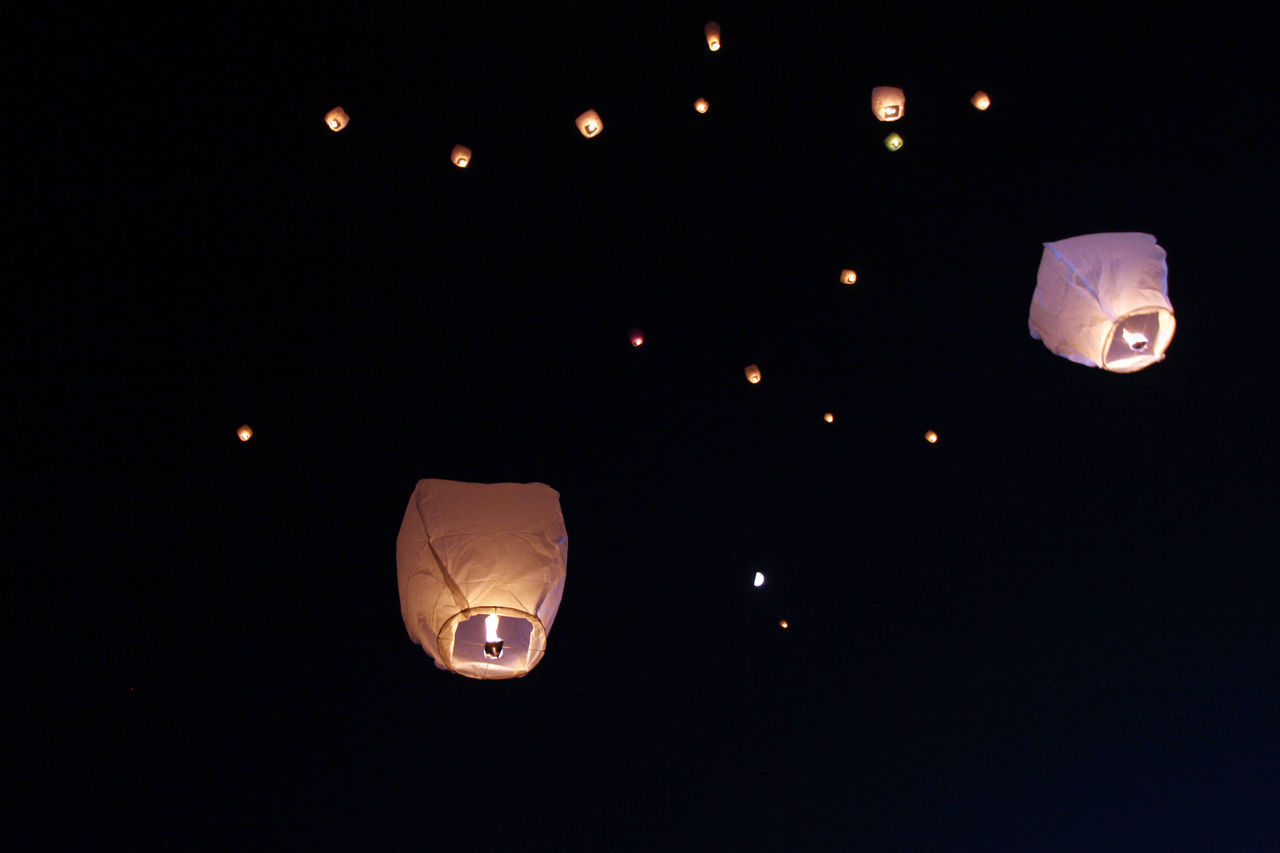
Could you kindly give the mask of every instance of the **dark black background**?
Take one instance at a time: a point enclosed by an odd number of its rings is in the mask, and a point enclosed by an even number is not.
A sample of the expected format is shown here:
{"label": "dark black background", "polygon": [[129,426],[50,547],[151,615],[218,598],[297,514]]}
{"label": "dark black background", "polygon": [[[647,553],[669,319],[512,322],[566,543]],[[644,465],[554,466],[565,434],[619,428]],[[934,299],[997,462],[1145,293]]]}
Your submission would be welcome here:
{"label": "dark black background", "polygon": [[[5,317],[13,460],[7,503],[20,526],[10,566],[11,704],[31,712],[12,730],[19,836],[34,846],[651,849],[1266,849],[1280,843],[1273,435],[1274,74],[1257,20],[1118,10],[1093,16],[884,5],[841,13],[569,9],[306,13],[175,10],[142,20],[64,10],[23,22],[10,100],[15,226]],[[571,542],[567,591],[543,662],[524,680],[486,684],[443,673],[406,638],[398,608],[393,542],[415,481],[542,481],[559,490]],[[1115,376],[1058,359],[1027,335],[1026,316],[1043,242],[1103,230],[1153,233],[1167,252],[1178,331],[1164,364]],[[881,125],[868,108],[874,84],[906,89],[905,119]],[[572,120],[588,107],[602,114],[604,133],[586,141]],[[701,25],[719,19],[725,48],[708,53]],[[322,123],[335,104],[352,117],[341,134]],[[448,162],[455,143],[474,149],[465,171]],[[993,98],[985,114],[967,103],[979,87]]]}

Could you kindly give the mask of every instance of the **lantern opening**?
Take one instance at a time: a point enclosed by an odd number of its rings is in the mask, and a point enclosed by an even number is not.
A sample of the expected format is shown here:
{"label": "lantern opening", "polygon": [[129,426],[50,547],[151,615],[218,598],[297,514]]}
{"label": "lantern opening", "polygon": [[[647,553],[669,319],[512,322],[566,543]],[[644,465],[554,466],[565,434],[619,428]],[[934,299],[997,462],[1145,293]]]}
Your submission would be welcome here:
{"label": "lantern opening", "polygon": [[1145,309],[1125,316],[1116,321],[1103,348],[1104,355],[1103,368],[1115,372],[1132,372],[1162,360],[1173,333],[1174,321],[1172,313],[1161,307]]}

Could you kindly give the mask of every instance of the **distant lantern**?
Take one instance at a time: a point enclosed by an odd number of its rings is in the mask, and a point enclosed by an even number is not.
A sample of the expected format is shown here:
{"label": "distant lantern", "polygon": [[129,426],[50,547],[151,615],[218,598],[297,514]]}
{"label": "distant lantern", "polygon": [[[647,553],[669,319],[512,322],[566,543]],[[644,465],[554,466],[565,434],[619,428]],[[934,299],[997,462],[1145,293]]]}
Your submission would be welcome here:
{"label": "distant lantern", "polygon": [[397,541],[398,582],[403,620],[410,637],[434,659],[437,667],[478,679],[499,679],[524,676],[541,660],[563,592],[567,561],[567,537],[557,492],[542,483],[481,484],[429,479],[418,482],[408,505]]}
{"label": "distant lantern", "polygon": [[576,124],[579,130],[585,137],[590,138],[597,136],[603,130],[603,123],[598,113],[594,110],[588,110],[576,118]]}
{"label": "distant lantern", "polygon": [[763,586],[765,581],[765,577],[763,573],[759,571],[754,573],[753,586],[758,588]]}
{"label": "distant lantern", "polygon": [[857,276],[855,271],[851,269],[843,269],[840,275],[841,282],[848,285],[854,284],[857,280]]}
{"label": "distant lantern", "polygon": [[461,168],[466,168],[472,160],[472,151],[468,147],[461,145],[456,145],[452,151],[451,158],[452,162],[457,166]]}
{"label": "distant lantern", "polygon": [[632,346],[637,348],[643,345],[644,341],[644,336],[642,330],[635,328],[629,334],[629,339]]}
{"label": "distant lantern", "polygon": [[975,108],[981,111],[987,110],[991,103],[988,95],[984,91],[978,90],[971,98],[970,102]]}
{"label": "distant lantern", "polygon": [[350,120],[348,114],[340,107],[336,107],[325,114],[325,122],[330,129],[336,132],[342,130],[348,125]]}
{"label": "distant lantern", "polygon": [[699,98],[694,103],[694,107],[697,112],[705,114],[709,108],[709,102],[704,98]]}
{"label": "distant lantern", "polygon": [[936,444],[938,440],[938,435],[934,430],[930,430],[925,433],[925,439],[928,443],[932,444]]}
{"label": "distant lantern", "polygon": [[761,371],[757,365],[753,364],[748,366],[744,370],[745,376],[750,383],[755,384],[760,383],[762,376]]}
{"label": "distant lantern", "polygon": [[826,423],[833,423],[834,419],[834,414],[829,412],[824,414],[823,419]]}
{"label": "distant lantern", "polygon": [[779,620],[779,624],[782,629],[786,629],[790,626],[786,619]]}
{"label": "distant lantern", "polygon": [[246,442],[253,436],[253,431],[249,425],[245,424],[240,427],[237,431],[237,435],[242,442]]}
{"label": "distant lantern", "polygon": [[891,151],[898,151],[903,145],[904,141],[902,137],[895,132],[885,137],[884,142],[885,146]]}
{"label": "distant lantern", "polygon": [[1175,317],[1168,297],[1166,254],[1152,235],[1141,233],[1099,233],[1045,244],[1029,315],[1030,336],[1043,341],[1047,349],[1074,362],[1122,373],[1137,371],[1162,360],[1175,330]]}
{"label": "distant lantern", "polygon": [[721,46],[721,34],[720,25],[714,21],[708,21],[704,28],[707,44],[710,51],[715,52],[719,50]]}
{"label": "distant lantern", "polygon": [[905,110],[905,95],[901,88],[887,86],[874,87],[871,96],[873,113],[879,121],[896,121],[903,117]]}

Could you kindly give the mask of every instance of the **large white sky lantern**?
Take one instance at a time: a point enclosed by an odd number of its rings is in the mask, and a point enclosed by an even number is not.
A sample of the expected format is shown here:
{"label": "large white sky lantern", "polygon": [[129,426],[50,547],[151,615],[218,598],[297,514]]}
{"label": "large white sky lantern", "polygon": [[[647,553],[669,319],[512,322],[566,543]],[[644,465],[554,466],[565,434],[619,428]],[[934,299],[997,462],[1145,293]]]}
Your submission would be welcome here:
{"label": "large white sky lantern", "polygon": [[878,120],[883,121],[896,121],[903,117],[905,110],[905,96],[901,87],[879,86],[872,89],[872,110]]}
{"label": "large white sky lantern", "polygon": [[475,679],[499,679],[524,676],[541,660],[563,592],[567,562],[567,536],[557,492],[544,484],[481,484],[429,479],[418,482],[408,505],[397,541],[397,569],[402,613],[409,636],[434,658],[437,666]]}
{"label": "large white sky lantern", "polygon": [[1134,372],[1162,360],[1174,333],[1175,321],[1167,293],[1166,253],[1151,235],[1140,233],[1100,233],[1045,244],[1029,315],[1029,327],[1032,337],[1043,341],[1052,352],[1082,364],[1101,367],[1112,372]]}

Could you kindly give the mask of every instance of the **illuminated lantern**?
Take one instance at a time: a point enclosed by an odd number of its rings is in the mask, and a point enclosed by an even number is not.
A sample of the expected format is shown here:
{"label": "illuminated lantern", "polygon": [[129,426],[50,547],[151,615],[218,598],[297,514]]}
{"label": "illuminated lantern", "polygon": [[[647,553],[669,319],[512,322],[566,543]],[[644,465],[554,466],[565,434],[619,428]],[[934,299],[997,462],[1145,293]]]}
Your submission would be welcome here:
{"label": "illuminated lantern", "polygon": [[763,586],[765,581],[765,575],[761,572],[758,571],[754,573],[753,586],[758,588]]}
{"label": "illuminated lantern", "polygon": [[902,137],[895,132],[885,137],[884,142],[885,146],[891,151],[899,150],[903,145],[904,141]]}
{"label": "illuminated lantern", "polygon": [[242,442],[246,442],[253,436],[253,431],[249,425],[245,424],[240,427],[237,431],[237,435]]}
{"label": "illuminated lantern", "polygon": [[325,122],[330,129],[336,132],[344,129],[349,123],[349,115],[340,107],[336,107],[325,114]]}
{"label": "illuminated lantern", "polygon": [[903,117],[905,110],[905,96],[903,90],[897,87],[879,86],[872,89],[872,110],[877,119],[881,121],[896,121]]}
{"label": "illuminated lantern", "polygon": [[461,168],[466,168],[470,163],[472,156],[472,150],[462,145],[456,145],[451,154],[451,159],[454,164]]}
{"label": "illuminated lantern", "polygon": [[936,432],[932,430],[926,432],[924,437],[927,442],[931,444],[936,444],[938,440],[938,436]]}
{"label": "illuminated lantern", "polygon": [[642,330],[635,328],[629,334],[629,338],[630,342],[633,347],[638,347],[642,346],[644,342],[644,338]]}
{"label": "illuminated lantern", "polygon": [[567,537],[557,492],[543,484],[481,484],[431,479],[419,481],[409,502],[397,541],[398,582],[402,614],[410,638],[432,656],[438,667],[477,679],[501,679],[526,675],[541,660],[563,592],[567,561]]}
{"label": "illuminated lantern", "polygon": [[789,626],[788,620],[783,619],[779,621],[779,624],[782,629],[787,629]]}
{"label": "illuminated lantern", "polygon": [[1167,293],[1166,253],[1151,235],[1141,233],[1105,233],[1080,236],[1045,244],[1028,319],[1031,336],[1042,341],[1050,351],[1081,364],[1100,367],[1113,372],[1134,372],[1162,360],[1174,333],[1175,321]]}
{"label": "illuminated lantern", "polygon": [[840,278],[841,282],[850,285],[855,283],[857,279],[857,276],[855,271],[851,269],[844,269],[841,273]]}
{"label": "illuminated lantern", "polygon": [[579,130],[585,137],[590,138],[598,135],[603,130],[603,123],[597,112],[593,110],[588,110],[576,118],[576,124]]}
{"label": "illuminated lantern", "polygon": [[709,108],[709,102],[704,98],[700,98],[694,102],[694,109],[699,113],[705,114]]}
{"label": "illuminated lantern", "polygon": [[824,414],[823,418],[825,422],[829,423],[833,423],[834,419],[834,414],[829,412]]}
{"label": "illuminated lantern", "polygon": [[710,21],[705,25],[704,30],[708,47],[710,51],[715,52],[719,50],[721,46],[721,32],[719,24],[714,21]]}
{"label": "illuminated lantern", "polygon": [[971,104],[977,109],[981,111],[987,110],[990,105],[990,97],[983,91],[979,90],[971,97]]}
{"label": "illuminated lantern", "polygon": [[754,364],[747,366],[744,370],[744,372],[748,381],[753,384],[757,384],[761,381],[762,375],[758,366]]}

